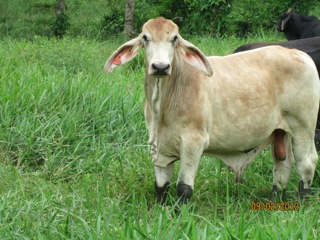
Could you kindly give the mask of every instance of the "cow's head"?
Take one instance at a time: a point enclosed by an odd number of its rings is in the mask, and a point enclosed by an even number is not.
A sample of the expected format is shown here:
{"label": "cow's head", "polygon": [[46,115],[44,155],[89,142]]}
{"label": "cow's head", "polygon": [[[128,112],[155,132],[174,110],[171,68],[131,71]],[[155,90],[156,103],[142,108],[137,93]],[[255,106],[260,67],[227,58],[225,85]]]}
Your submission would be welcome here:
{"label": "cow's head", "polygon": [[281,16],[276,28],[278,30],[276,31],[283,32],[285,29],[286,25],[290,19],[291,19],[294,13],[294,11],[290,8],[291,9],[287,9],[289,10]]}
{"label": "cow's head", "polygon": [[208,76],[212,76],[212,69],[210,64],[206,57],[199,49],[189,42],[185,40],[179,35],[178,26],[170,20],[161,17],[156,19],[151,19],[144,24],[140,35],[124,44],[115,51],[108,60],[104,67],[106,71],[110,72],[115,68],[133,59],[138,53],[141,48],[145,48],[146,54],[147,74],[153,76],[170,76],[172,72],[174,61],[181,59],[201,70]]}

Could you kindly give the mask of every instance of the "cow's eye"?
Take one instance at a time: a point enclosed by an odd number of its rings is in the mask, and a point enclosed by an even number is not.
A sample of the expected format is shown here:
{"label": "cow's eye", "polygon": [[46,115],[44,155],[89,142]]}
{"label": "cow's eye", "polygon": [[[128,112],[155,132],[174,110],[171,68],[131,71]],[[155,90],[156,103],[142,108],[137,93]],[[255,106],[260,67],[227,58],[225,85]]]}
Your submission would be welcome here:
{"label": "cow's eye", "polygon": [[174,36],[173,40],[172,38],[172,43],[174,43],[178,40],[178,36]]}
{"label": "cow's eye", "polygon": [[146,43],[147,42],[149,41],[147,36],[145,35],[143,35],[143,39]]}

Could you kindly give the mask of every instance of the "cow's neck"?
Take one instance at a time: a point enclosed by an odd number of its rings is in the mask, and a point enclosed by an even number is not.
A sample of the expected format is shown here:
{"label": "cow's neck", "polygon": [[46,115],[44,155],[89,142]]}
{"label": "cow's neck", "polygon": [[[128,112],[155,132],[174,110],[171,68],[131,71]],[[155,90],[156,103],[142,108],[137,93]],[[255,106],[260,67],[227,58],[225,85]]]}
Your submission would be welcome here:
{"label": "cow's neck", "polygon": [[161,112],[163,109],[163,105],[168,103],[166,98],[172,94],[174,94],[175,89],[175,85],[174,78],[170,77],[159,77],[155,78],[153,77],[149,79],[146,79],[146,90],[145,88],[147,100],[149,103],[149,107],[150,105],[153,114],[158,116]]}
{"label": "cow's neck", "polygon": [[185,70],[183,72],[174,67],[171,76],[162,77],[146,76],[145,81],[145,91],[147,102],[147,111],[151,114],[148,120],[149,138],[149,142],[151,149],[151,155],[154,162],[157,156],[157,136],[160,119],[165,125],[168,117],[173,117],[177,114],[182,114],[193,110],[192,105],[196,98],[199,91],[197,85],[191,83],[197,83],[200,81],[193,81],[194,76],[190,70],[182,67],[180,68]]}
{"label": "cow's neck", "polygon": [[154,84],[153,88],[152,89],[151,102],[153,113],[154,115],[158,116],[160,111],[160,108],[161,92],[162,78],[156,78]]}
{"label": "cow's neck", "polygon": [[161,78],[155,78],[151,77],[151,78],[146,77],[145,82],[145,90],[147,101],[147,105],[149,109],[147,112],[151,111],[151,115],[148,121],[149,137],[149,142],[151,153],[152,160],[155,161],[157,157],[157,133],[160,113],[161,101],[162,81],[164,80]]}
{"label": "cow's neck", "polygon": [[[179,71],[179,68],[173,67],[171,76],[157,77],[150,76],[146,76],[145,81],[145,92],[147,100],[149,104],[150,109],[153,114],[157,116],[161,115],[165,111],[175,111],[182,108],[189,108],[192,103],[195,99],[190,99],[191,95],[195,98],[199,84],[199,80],[194,81],[194,77],[192,72],[185,68],[180,69],[185,69],[185,72]],[[179,65],[183,66],[182,63]]]}

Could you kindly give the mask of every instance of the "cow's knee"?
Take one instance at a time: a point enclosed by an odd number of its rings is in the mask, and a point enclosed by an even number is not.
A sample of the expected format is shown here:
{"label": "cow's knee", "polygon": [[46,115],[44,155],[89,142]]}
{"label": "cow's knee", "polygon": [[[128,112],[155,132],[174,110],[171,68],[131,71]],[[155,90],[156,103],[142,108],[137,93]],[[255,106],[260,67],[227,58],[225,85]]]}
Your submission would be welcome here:
{"label": "cow's knee", "polygon": [[184,204],[188,203],[191,198],[193,192],[192,187],[180,181],[177,186],[177,194],[179,198],[179,202],[182,204]]}

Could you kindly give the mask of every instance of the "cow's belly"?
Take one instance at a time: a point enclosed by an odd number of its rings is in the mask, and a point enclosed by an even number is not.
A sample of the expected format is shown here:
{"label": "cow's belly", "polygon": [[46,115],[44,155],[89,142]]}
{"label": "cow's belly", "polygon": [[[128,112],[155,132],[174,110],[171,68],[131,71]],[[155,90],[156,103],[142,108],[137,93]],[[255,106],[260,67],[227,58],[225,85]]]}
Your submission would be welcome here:
{"label": "cow's belly", "polygon": [[230,117],[230,114],[222,114],[214,120],[211,128],[209,132],[209,141],[208,146],[205,150],[205,152],[212,153],[216,152],[220,153],[227,152],[245,152],[257,147],[266,141],[271,136],[275,129],[280,128],[284,128],[285,124],[280,112],[276,108],[268,112],[260,112],[256,114],[238,115],[238,118],[234,117]]}

